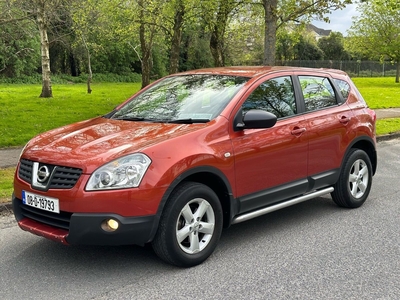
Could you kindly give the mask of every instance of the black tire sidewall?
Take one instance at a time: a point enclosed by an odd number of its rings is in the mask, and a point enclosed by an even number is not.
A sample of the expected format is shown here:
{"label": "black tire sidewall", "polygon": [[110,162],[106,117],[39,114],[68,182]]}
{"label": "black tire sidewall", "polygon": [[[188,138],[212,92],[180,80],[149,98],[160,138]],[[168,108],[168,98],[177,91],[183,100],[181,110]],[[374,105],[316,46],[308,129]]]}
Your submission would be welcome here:
{"label": "black tire sidewall", "polygon": [[[217,246],[222,231],[223,223],[223,215],[221,205],[217,196],[213,190],[206,186],[199,183],[188,182],[181,185],[171,197],[163,214],[161,222],[165,225],[161,227],[164,232],[161,232],[163,238],[162,242],[170,258],[174,264],[183,267],[188,267],[200,264],[210,256]],[[215,225],[213,235],[209,243],[203,250],[198,253],[192,254],[185,253],[180,247],[176,237],[176,224],[181,211],[186,204],[196,198],[202,198],[208,201],[214,211],[215,221]]]}
{"label": "black tire sidewall", "polygon": [[[368,198],[372,183],[372,165],[370,160],[367,154],[363,150],[355,149],[349,154],[345,164],[341,178],[339,179],[341,182],[341,188],[343,192],[342,196],[347,206],[353,208],[360,207],[366,200]],[[349,182],[350,172],[353,165],[357,160],[362,160],[366,165],[368,169],[368,185],[362,197],[358,198],[353,197],[349,186]]]}

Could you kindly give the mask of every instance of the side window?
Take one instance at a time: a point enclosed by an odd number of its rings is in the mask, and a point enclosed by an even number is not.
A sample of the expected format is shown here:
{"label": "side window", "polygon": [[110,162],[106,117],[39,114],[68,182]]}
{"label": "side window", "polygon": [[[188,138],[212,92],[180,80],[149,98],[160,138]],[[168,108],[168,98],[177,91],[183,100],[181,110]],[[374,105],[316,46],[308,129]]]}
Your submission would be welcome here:
{"label": "side window", "polygon": [[336,84],[340,91],[343,97],[344,101],[346,101],[349,95],[350,91],[350,86],[346,81],[338,79],[334,79],[335,84]]}
{"label": "side window", "polygon": [[296,114],[296,105],[292,80],[290,76],[285,76],[268,80],[257,87],[242,105],[243,114],[252,109],[259,109],[267,111],[274,114],[279,118],[287,117]]}
{"label": "side window", "polygon": [[305,103],[305,107],[306,111],[311,111],[320,109],[335,105],[337,105],[337,102],[333,87],[328,79],[324,77],[308,76],[299,76],[299,79]]}

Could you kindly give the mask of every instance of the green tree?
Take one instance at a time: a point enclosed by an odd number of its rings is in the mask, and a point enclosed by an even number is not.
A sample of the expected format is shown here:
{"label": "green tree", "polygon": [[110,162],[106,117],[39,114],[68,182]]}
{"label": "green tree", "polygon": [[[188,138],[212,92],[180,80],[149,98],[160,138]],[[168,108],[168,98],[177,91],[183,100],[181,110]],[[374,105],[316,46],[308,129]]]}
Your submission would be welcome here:
{"label": "green tree", "polygon": [[296,59],[297,51],[297,45],[305,39],[306,36],[307,40],[312,40],[307,36],[309,35],[306,30],[304,26],[296,26],[296,24],[289,24],[282,27],[277,33],[276,52],[276,59],[283,61],[287,61]]}
{"label": "green tree", "polygon": [[373,0],[359,5],[360,16],[355,18],[348,32],[348,39],[346,42],[346,48],[353,52],[357,52],[368,55],[370,57],[379,57],[383,60],[390,59],[397,67],[395,82],[399,84],[400,70],[400,2],[397,0]]}
{"label": "green tree", "polygon": [[263,34],[261,29],[263,20],[261,12],[261,7],[254,7],[252,4],[244,2],[243,4],[235,8],[235,13],[231,14],[230,21],[226,29],[225,36],[225,62],[229,65],[248,65],[261,64],[263,49]]}
{"label": "green tree", "polygon": [[0,74],[6,77],[18,77],[22,75],[26,75],[28,76],[34,74],[40,62],[40,55],[37,50],[40,48],[40,42],[34,22],[26,18],[24,14],[18,10],[13,10],[5,1],[0,3],[0,24],[1,28],[0,33]]}
{"label": "green tree", "polygon": [[344,40],[343,35],[339,32],[331,32],[329,36],[327,37],[323,37],[319,39],[317,44],[319,48],[323,51],[324,55],[323,59],[328,60],[326,59],[333,60],[345,60],[349,59],[349,55],[345,49],[344,48]]}
{"label": "green tree", "polygon": [[10,13],[2,15],[6,17],[8,22],[12,22],[16,24],[21,21],[28,20],[35,22],[40,38],[41,67],[42,71],[42,89],[40,97],[52,97],[52,91],[50,73],[51,75],[50,62],[50,56],[49,51],[50,41],[48,35],[48,31],[54,21],[58,23],[61,21],[60,15],[61,17],[65,12],[65,8],[68,7],[69,0],[54,0],[50,1],[44,0],[10,0],[3,4]]}
{"label": "green tree", "polygon": [[172,74],[178,72],[179,66],[179,62],[180,50],[182,35],[183,26],[185,21],[185,14],[187,14],[187,8],[185,4],[185,1],[181,0],[173,0],[175,1],[170,1],[171,7],[173,11],[173,16],[171,40],[170,52],[169,69],[169,73]]}
{"label": "green tree", "polygon": [[150,77],[153,63],[152,58],[153,46],[156,38],[160,31],[160,21],[163,17],[162,13],[166,0],[150,0],[146,1],[142,0],[131,1],[127,0],[104,0],[95,2],[100,4],[99,10],[102,15],[102,26],[98,28],[99,32],[102,37],[103,44],[106,39],[115,43],[120,43],[131,49],[137,56],[140,61],[142,76],[142,87],[147,86],[150,82]]}
{"label": "green tree", "polygon": [[165,34],[165,38],[163,41],[159,38],[157,39],[158,49],[165,47],[167,49],[169,62],[169,73],[172,74],[179,71],[180,53],[183,33],[188,24],[190,24],[198,22],[199,18],[196,14],[198,14],[199,10],[197,1],[193,0],[170,0],[163,3],[163,0],[158,0],[159,6],[163,9],[160,13],[162,18],[157,19],[157,25]]}
{"label": "green tree", "polygon": [[76,49],[83,48],[85,53],[86,67],[88,75],[87,84],[87,91],[90,95],[92,91],[91,84],[93,75],[92,66],[92,54],[98,52],[104,51],[105,44],[102,45],[105,41],[98,38],[109,28],[103,26],[108,23],[108,19],[110,15],[110,8],[113,13],[115,8],[108,6],[106,1],[88,0],[82,1],[76,0],[71,3],[70,9],[71,17],[73,21],[72,27],[77,38],[74,43]]}
{"label": "green tree", "polygon": [[308,39],[302,36],[299,41],[294,47],[295,55],[295,60],[321,60],[323,57],[323,51],[319,48],[315,42],[308,38]]}
{"label": "green tree", "polygon": [[265,36],[264,43],[264,65],[275,65],[276,42],[278,29],[289,22],[306,22],[313,16],[322,19],[326,19],[323,15],[333,10],[339,9],[352,2],[352,0],[274,0],[261,0],[261,3],[264,9],[264,32]]}
{"label": "green tree", "polygon": [[183,33],[181,50],[180,57],[180,70],[183,71],[207,67],[211,67],[214,65],[212,56],[210,52],[209,42],[210,40],[210,35],[205,28],[201,23],[193,23],[188,25],[186,29]]}
{"label": "green tree", "polygon": [[214,60],[214,64],[216,67],[225,66],[225,34],[226,30],[229,20],[230,15],[234,10],[240,3],[235,0],[220,0],[214,2],[217,4],[215,13],[212,13],[213,17],[210,21],[209,26],[211,27],[210,48]]}

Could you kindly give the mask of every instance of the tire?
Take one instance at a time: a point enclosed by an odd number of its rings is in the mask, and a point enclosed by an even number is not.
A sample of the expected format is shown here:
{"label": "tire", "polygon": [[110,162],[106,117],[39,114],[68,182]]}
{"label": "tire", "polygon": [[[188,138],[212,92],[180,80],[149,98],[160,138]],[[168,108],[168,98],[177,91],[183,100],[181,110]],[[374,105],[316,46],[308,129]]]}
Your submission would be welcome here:
{"label": "tire", "polygon": [[206,260],[213,252],[217,245],[221,235],[223,224],[223,216],[221,204],[218,197],[212,189],[202,184],[193,182],[185,182],[179,186],[171,195],[162,214],[160,221],[158,230],[152,244],[155,253],[163,260],[168,263],[181,267],[191,267],[199,264]]}
{"label": "tire", "polygon": [[370,191],[372,183],[372,165],[369,156],[363,150],[357,149],[352,149],[346,157],[338,181],[334,186],[334,190],[331,194],[333,201],[339,206],[349,208],[356,208],[361,206],[366,200]]}

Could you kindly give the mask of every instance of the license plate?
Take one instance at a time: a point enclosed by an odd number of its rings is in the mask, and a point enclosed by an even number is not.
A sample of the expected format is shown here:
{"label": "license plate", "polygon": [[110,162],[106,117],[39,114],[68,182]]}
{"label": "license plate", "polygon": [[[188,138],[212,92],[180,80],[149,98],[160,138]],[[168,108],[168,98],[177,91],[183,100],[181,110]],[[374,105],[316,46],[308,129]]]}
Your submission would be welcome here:
{"label": "license plate", "polygon": [[34,207],[39,209],[56,213],[60,213],[59,206],[59,200],[55,198],[47,197],[40,195],[39,195],[24,191],[22,191],[22,196],[23,204]]}

